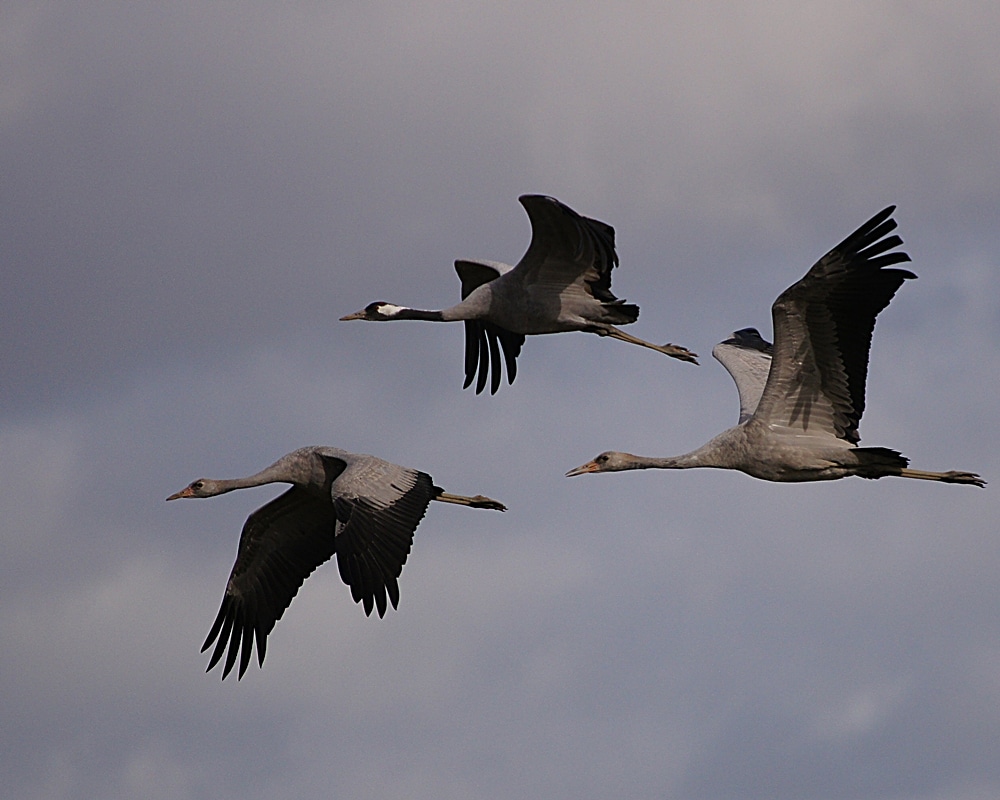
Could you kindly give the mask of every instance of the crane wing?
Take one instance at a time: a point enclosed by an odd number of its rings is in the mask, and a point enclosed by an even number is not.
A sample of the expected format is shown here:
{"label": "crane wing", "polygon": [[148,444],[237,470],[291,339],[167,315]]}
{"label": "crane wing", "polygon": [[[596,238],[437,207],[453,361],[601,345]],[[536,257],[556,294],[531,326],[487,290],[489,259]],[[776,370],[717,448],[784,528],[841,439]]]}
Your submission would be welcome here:
{"label": "crane wing", "polygon": [[[466,337],[465,354],[465,380],[463,388],[468,388],[478,376],[476,392],[481,394],[491,376],[491,393],[495,394],[499,388],[502,376],[501,361],[501,350],[507,374],[508,384],[512,384],[516,374],[516,359],[520,352],[525,339],[524,335],[514,333],[491,322],[479,320],[466,320],[464,324]],[[511,266],[500,262],[488,261],[456,260],[455,267],[462,283],[462,299],[466,298],[473,290],[512,270]]]}
{"label": "crane wing", "polygon": [[[456,260],[455,265],[462,282],[463,300],[478,287],[508,273],[520,290],[508,293],[518,301],[557,312],[563,307],[588,306],[596,302],[615,309],[619,323],[634,322],[638,315],[638,307],[619,300],[611,291],[611,271],[618,264],[614,229],[604,222],[584,217],[552,197],[525,194],[519,199],[528,214],[532,227],[532,238],[528,249],[516,267],[490,261]],[[465,323],[466,340],[464,389],[476,381],[476,393],[481,393],[489,381],[492,393],[496,393],[502,381],[501,354],[509,385],[516,376],[516,361],[524,342],[524,335],[487,321],[468,319]]]}
{"label": "crane wing", "polygon": [[479,320],[467,320],[464,322],[466,339],[465,350],[465,381],[462,388],[469,387],[478,374],[476,393],[481,393],[486,385],[488,375],[491,379],[491,393],[496,394],[501,382],[501,349],[507,374],[508,384],[512,384],[516,375],[516,361],[525,340],[525,335],[514,333],[491,322]]}
{"label": "crane wing", "polygon": [[513,271],[523,276],[525,287],[531,292],[538,294],[552,293],[565,299],[575,291],[604,303],[621,303],[611,291],[611,271],[619,262],[615,247],[615,233],[613,227],[600,221],[584,217],[554,198],[537,195],[525,195],[519,198],[527,213],[532,226],[532,238],[528,249]]}
{"label": "crane wing", "polygon": [[429,475],[367,456],[350,466],[333,485],[333,506],[337,516],[336,535],[337,562],[342,579],[350,587],[354,601],[363,604],[366,615],[376,607],[381,618],[387,609],[386,598],[395,609],[399,599],[398,579],[410,551],[414,533],[436,491]]}
{"label": "crane wing", "polygon": [[749,419],[755,412],[766,383],[772,360],[772,345],[761,337],[755,328],[747,328],[734,332],[732,337],[716,345],[711,353],[726,369],[733,379],[738,389],[740,404],[739,425]]}
{"label": "crane wing", "polygon": [[334,531],[336,520],[332,504],[300,487],[293,487],[251,514],[245,523],[240,539],[237,558],[229,579],[218,615],[202,648],[203,652],[216,643],[208,668],[212,669],[229,647],[222,678],[228,675],[240,654],[239,679],[243,675],[250,661],[253,645],[256,639],[258,662],[262,666],[265,655],[267,637],[307,577],[334,554]]}
{"label": "crane wing", "polygon": [[871,218],[818,261],[803,278],[784,291],[773,304],[774,345],[772,366],[755,417],[770,425],[837,437],[856,444],[859,440],[858,425],[864,409],[868,359],[875,320],[905,280],[917,277],[907,270],[887,268],[911,259],[904,251],[888,252],[903,244],[899,235],[887,235],[897,227],[891,216],[896,207],[890,206]]}

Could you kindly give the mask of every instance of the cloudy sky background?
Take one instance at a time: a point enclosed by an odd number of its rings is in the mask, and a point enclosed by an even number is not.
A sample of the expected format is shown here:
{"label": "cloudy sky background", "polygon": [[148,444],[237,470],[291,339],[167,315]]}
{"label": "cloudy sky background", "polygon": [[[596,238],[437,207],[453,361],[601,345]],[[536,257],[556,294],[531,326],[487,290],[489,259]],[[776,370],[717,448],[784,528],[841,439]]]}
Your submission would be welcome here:
{"label": "cloudy sky background", "polygon": [[[0,771],[3,796],[22,798],[587,798],[979,800],[1000,796],[999,381],[1000,9],[991,3],[528,3],[68,4],[10,1],[0,8],[0,538]],[[986,490],[889,479],[792,486],[712,470],[562,478],[564,472],[609,447],[660,456],[688,451],[737,420],[737,393],[710,348],[736,328],[753,325],[770,335],[770,302],[843,236],[890,202],[919,280],[903,287],[876,327],[862,443],[899,448],[918,468],[976,470],[993,483]],[[330,564],[313,575],[274,631],[264,669],[222,683],[198,649],[217,611],[245,516],[280,491],[276,486],[168,506],[163,499],[195,478],[249,475],[292,448],[329,443],[421,468],[451,492],[491,494],[511,507],[505,515],[434,504],[418,531],[396,613],[368,620]],[[433,309],[458,299],[455,257],[518,260],[531,234],[517,195],[544,192],[616,227],[621,264],[613,288],[643,310],[633,333],[700,352],[700,368],[582,333],[528,339],[515,384],[492,397],[461,390],[463,335],[459,325],[337,323],[376,298]]]}

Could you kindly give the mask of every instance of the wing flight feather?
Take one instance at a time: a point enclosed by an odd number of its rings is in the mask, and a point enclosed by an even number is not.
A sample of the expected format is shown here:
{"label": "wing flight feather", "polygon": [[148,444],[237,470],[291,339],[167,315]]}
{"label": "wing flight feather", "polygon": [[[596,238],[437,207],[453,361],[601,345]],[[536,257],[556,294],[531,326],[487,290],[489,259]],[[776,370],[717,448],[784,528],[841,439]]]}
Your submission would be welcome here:
{"label": "wing flight feather", "polygon": [[335,518],[332,504],[301,488],[294,486],[250,515],[243,528],[236,561],[232,570],[218,615],[202,647],[202,653],[215,643],[208,670],[212,669],[229,648],[222,677],[227,677],[241,653],[238,677],[242,677],[250,661],[253,643],[256,639],[259,664],[263,663],[267,637],[290,603],[306,578],[333,555]]}
{"label": "wing flight feather", "polygon": [[784,291],[771,307],[775,339],[772,365],[755,416],[770,425],[830,435],[856,444],[859,440],[858,425],[864,410],[867,370],[872,335],[877,315],[885,308],[904,281],[917,277],[907,270],[890,268],[895,264],[910,261],[909,255],[893,249],[903,244],[899,235],[889,235],[897,226],[891,216],[895,209],[892,205],[875,215],[819,260],[803,278]]}

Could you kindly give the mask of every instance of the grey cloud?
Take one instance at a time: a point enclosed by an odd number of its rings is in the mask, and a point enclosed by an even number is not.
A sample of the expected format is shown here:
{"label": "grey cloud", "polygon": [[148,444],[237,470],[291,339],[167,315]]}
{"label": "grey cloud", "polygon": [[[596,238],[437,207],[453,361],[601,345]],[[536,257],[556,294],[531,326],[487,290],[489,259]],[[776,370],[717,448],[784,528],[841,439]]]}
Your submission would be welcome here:
{"label": "grey cloud", "polygon": [[[486,7],[430,1],[414,5],[140,6],[9,4],[0,15],[0,195],[3,201],[0,310],[0,619],[3,794],[20,797],[262,797],[269,796],[886,798],[969,800],[998,794],[996,687],[996,408],[998,112],[994,11],[976,3],[747,7],[635,4],[624,10],[563,3]],[[746,324],[768,331],[770,302],[850,229],[891,201],[917,275],[883,314],[876,329],[862,442],[901,449],[919,467],[976,469],[992,482],[985,491],[889,480],[783,487],[710,471],[561,478],[564,471],[610,446],[653,455],[686,451],[736,421],[737,399],[729,377],[708,355],[713,344]],[[245,516],[274,494],[270,488],[184,504],[162,501],[195,477],[245,475],[303,444],[334,444],[425,469],[451,491],[489,493],[510,505],[505,516],[432,508],[401,578],[401,609],[383,620],[367,620],[330,564],[314,573],[275,630],[265,668],[221,684],[198,649],[218,606]],[[528,339],[515,383],[490,399],[462,391],[462,326],[336,322],[374,299],[438,308],[458,297],[455,257],[518,259],[531,234],[516,195],[543,191],[616,226],[621,263],[615,292],[642,306],[637,335],[687,345],[704,356],[698,368],[585,334]]]}

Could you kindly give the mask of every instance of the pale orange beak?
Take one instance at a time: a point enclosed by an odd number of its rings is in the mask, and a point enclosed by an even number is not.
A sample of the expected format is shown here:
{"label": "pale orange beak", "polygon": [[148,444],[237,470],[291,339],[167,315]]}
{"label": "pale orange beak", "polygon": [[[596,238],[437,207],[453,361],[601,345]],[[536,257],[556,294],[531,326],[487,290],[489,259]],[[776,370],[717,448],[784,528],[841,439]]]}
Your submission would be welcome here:
{"label": "pale orange beak", "polygon": [[188,498],[194,496],[190,486],[189,486],[176,493],[170,496],[165,500],[169,501],[181,498]]}
{"label": "pale orange beak", "polygon": [[360,319],[364,319],[366,316],[365,310],[363,310],[350,314],[349,314],[340,318],[340,321],[347,321]]}
{"label": "pale orange beak", "polygon": [[598,472],[599,468],[596,461],[592,460],[566,473],[565,477],[572,477],[588,473]]}

